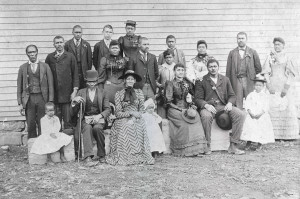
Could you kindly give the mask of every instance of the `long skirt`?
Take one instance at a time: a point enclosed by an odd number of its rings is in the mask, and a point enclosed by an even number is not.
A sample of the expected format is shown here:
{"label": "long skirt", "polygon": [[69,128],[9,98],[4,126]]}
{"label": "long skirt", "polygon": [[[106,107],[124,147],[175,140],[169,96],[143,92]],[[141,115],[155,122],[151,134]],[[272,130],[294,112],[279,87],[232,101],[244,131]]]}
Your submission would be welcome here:
{"label": "long skirt", "polygon": [[154,164],[154,160],[151,154],[149,142],[147,135],[145,122],[143,118],[137,120],[126,118],[116,119],[111,129],[110,142],[110,151],[106,158],[107,163],[113,165],[123,165],[144,164]]}
{"label": "long skirt", "polygon": [[169,124],[170,128],[170,134],[171,142],[170,147],[172,151],[175,156],[193,156],[204,153],[207,151],[207,142],[205,137],[204,130],[200,119],[197,123],[188,123],[184,120],[183,119],[181,115],[181,111],[172,108],[168,108],[168,119],[170,120]]}

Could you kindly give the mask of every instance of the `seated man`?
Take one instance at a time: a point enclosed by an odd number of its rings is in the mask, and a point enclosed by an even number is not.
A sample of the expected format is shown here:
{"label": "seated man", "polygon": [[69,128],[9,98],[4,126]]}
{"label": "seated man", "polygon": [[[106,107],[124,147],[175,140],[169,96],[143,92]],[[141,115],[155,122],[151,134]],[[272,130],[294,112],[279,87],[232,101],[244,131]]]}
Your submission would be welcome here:
{"label": "seated man", "polygon": [[[204,76],[202,81],[196,81],[195,88],[195,103],[200,110],[201,108],[200,114],[206,138],[208,142],[208,146],[210,149],[211,135],[211,126],[216,113],[220,111],[224,110],[228,113],[230,118],[232,122],[232,134],[230,138],[230,145],[227,153],[238,154],[236,155],[244,154],[244,151],[238,149],[236,145],[240,142],[240,137],[242,130],[243,125],[245,118],[245,114],[239,109],[232,105],[235,104],[236,98],[235,94],[233,90],[230,82],[228,78],[218,73],[219,67],[218,61],[214,59],[210,59],[207,63],[208,74]],[[210,154],[211,150],[207,153]]]}
{"label": "seated man", "polygon": [[[111,112],[108,98],[105,92],[97,87],[98,74],[96,70],[88,70],[86,79],[87,83],[87,87],[80,90],[72,101],[71,115],[78,115],[80,108],[80,103],[82,103],[82,118],[77,118],[81,120],[81,130],[80,130],[83,135],[84,158],[87,163],[91,162],[93,155],[93,147],[91,135],[93,135],[97,143],[97,155],[100,159],[101,163],[105,162],[105,138],[103,132],[105,125],[105,121]],[[75,142],[78,142],[79,135],[78,131],[79,125],[79,120],[77,123],[77,128],[75,134]]]}

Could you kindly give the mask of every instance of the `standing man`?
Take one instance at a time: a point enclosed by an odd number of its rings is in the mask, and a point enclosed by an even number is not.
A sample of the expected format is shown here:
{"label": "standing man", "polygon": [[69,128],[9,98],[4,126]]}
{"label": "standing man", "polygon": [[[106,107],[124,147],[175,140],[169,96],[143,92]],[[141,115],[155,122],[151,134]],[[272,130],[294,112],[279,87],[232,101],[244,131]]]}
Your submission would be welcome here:
{"label": "standing man", "polygon": [[195,103],[198,108],[201,109],[200,113],[201,119],[208,145],[209,150],[207,154],[211,153],[210,147],[211,139],[211,126],[216,113],[223,111],[227,112],[232,122],[232,134],[230,138],[230,145],[227,153],[238,154],[236,155],[244,154],[244,151],[238,149],[237,145],[240,141],[240,136],[242,132],[242,129],[245,118],[243,111],[233,106],[235,104],[236,98],[235,94],[231,86],[231,84],[228,78],[218,73],[219,69],[219,65],[218,61],[214,59],[210,59],[207,63],[208,74],[204,76],[202,81],[196,81],[195,90]]}
{"label": "standing man", "polygon": [[51,70],[53,74],[54,82],[54,88],[55,96],[54,100],[56,111],[55,111],[61,122],[63,118],[64,125],[64,129],[71,128],[69,123],[70,119],[70,103],[72,99],[76,96],[79,85],[77,63],[76,59],[74,55],[64,50],[64,38],[61,36],[56,36],[53,41],[55,49],[55,52],[48,54],[45,62],[49,65]]}
{"label": "standing man", "polygon": [[[29,59],[29,61],[20,66],[18,73],[17,84],[17,98],[21,114],[24,108],[25,110],[26,121],[28,126],[28,138],[34,138],[41,134],[40,119],[44,116],[45,112],[45,103],[55,100],[54,99],[53,76],[48,64],[41,62],[37,59],[38,53],[38,48],[34,45],[30,45],[26,47],[26,53]],[[38,125],[38,134],[36,131],[36,125]]]}
{"label": "standing man", "polygon": [[239,32],[237,35],[237,39],[238,47],[230,51],[229,55],[227,60],[226,75],[229,78],[237,98],[236,104],[238,108],[243,109],[243,98],[246,98],[248,94],[254,90],[254,83],[251,79],[255,78],[256,74],[260,73],[262,69],[259,57],[256,51],[250,47],[246,46],[247,38],[247,34],[244,32]]}
{"label": "standing man", "polygon": [[105,162],[105,139],[103,130],[104,130],[106,118],[109,116],[111,111],[108,97],[103,89],[98,89],[97,84],[98,74],[96,70],[88,70],[87,73],[87,88],[82,89],[78,92],[76,97],[72,101],[72,105],[71,114],[77,116],[80,109],[80,103],[84,103],[83,104],[82,118],[77,118],[82,121],[81,130],[79,131],[79,120],[77,123],[77,127],[75,133],[75,151],[78,151],[78,146],[79,132],[83,133],[84,158],[87,163],[91,162],[93,155],[93,147],[92,136],[94,137],[97,143],[97,155],[100,159],[101,164]]}
{"label": "standing man", "polygon": [[157,86],[157,80],[159,76],[158,66],[157,63],[156,56],[148,52],[149,50],[149,42],[147,38],[145,37],[141,37],[139,41],[139,51],[135,57],[134,58],[129,60],[129,68],[130,70],[134,70],[136,73],[142,77],[142,81],[136,83],[135,86],[137,88],[142,89],[143,92],[146,100],[150,98],[155,99],[156,90]]}
{"label": "standing man", "polygon": [[109,49],[110,43],[112,39],[113,32],[113,28],[112,26],[108,24],[103,27],[103,32],[102,30],[103,35],[103,39],[99,42],[95,44],[93,54],[93,64],[95,68],[95,70],[99,70],[100,64],[102,57],[106,57],[110,55]]}
{"label": "standing man", "polygon": [[[182,50],[178,49],[176,46],[176,40],[175,36],[171,35],[168,35],[166,39],[166,43],[168,47],[168,49],[171,49],[174,53],[174,60],[175,64],[180,63],[186,66],[185,56]],[[163,65],[161,64],[165,63],[164,57],[162,52],[159,56],[158,63],[158,65]]]}
{"label": "standing man", "polygon": [[86,71],[91,69],[92,65],[92,53],[90,45],[86,40],[82,39],[82,27],[79,25],[75,25],[73,28],[72,34],[75,36],[70,40],[65,43],[65,47],[64,47],[66,51],[72,53],[76,59],[78,71],[79,83],[79,89],[84,88],[86,85],[85,81],[86,75]]}
{"label": "standing man", "polygon": [[136,22],[131,20],[128,20],[124,23],[126,24],[125,28],[126,32],[126,35],[125,36],[121,36],[118,40],[120,45],[121,50],[120,53],[122,56],[124,52],[124,56],[129,58],[130,59],[134,58],[137,54],[139,50],[139,40],[140,36],[136,35],[135,34],[136,26]]}

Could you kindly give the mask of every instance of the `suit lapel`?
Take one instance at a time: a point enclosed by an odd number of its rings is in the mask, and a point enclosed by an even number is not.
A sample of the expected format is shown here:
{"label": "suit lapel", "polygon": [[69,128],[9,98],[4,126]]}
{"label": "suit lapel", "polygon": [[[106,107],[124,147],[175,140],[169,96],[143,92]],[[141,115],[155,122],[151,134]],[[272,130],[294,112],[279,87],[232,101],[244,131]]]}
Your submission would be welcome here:
{"label": "suit lapel", "polygon": [[23,77],[25,77],[25,81],[27,85],[25,87],[26,89],[29,85],[29,79],[28,75],[29,77],[28,72],[28,67],[30,67],[30,65],[28,62],[25,67],[25,70],[23,72]]}
{"label": "suit lapel", "polygon": [[97,97],[98,103],[99,111],[102,112],[102,93],[100,89],[99,90],[97,86],[96,90],[96,94],[95,97]]}
{"label": "suit lapel", "polygon": [[140,52],[138,52],[139,56],[138,54],[140,60],[145,64],[145,61]]}
{"label": "suit lapel", "polygon": [[84,54],[85,48],[84,49],[85,42],[82,38],[81,40],[80,46],[81,50],[81,56],[85,55]]}
{"label": "suit lapel", "polygon": [[70,46],[74,53],[75,55],[76,53],[75,46],[73,38],[70,43]]}
{"label": "suit lapel", "polygon": [[217,82],[216,87],[220,86],[223,82],[223,78],[219,75],[218,74],[218,78]]}

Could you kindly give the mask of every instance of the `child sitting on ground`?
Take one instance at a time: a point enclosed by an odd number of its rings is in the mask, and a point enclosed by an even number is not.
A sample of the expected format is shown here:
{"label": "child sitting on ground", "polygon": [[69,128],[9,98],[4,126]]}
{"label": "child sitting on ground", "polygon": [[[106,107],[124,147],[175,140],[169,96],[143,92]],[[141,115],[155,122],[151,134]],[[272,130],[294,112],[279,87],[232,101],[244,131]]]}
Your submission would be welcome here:
{"label": "child sitting on ground", "polygon": [[262,75],[258,74],[253,81],[255,81],[255,90],[248,95],[245,102],[245,108],[248,114],[247,113],[246,119],[244,123],[242,134],[240,138],[242,140],[247,141],[246,150],[252,149],[254,150],[261,149],[262,144],[270,143],[275,142],[274,138],[274,134],[270,116],[268,112],[269,110],[269,95],[265,92],[264,85],[266,81]]}
{"label": "child sitting on ground", "polygon": [[31,149],[30,153],[33,153],[41,155],[42,154],[48,154],[56,152],[59,150],[60,152],[60,156],[61,162],[66,162],[66,159],[64,155],[63,146],[67,145],[71,142],[72,138],[72,137],[58,131],[61,129],[61,125],[58,117],[54,115],[54,111],[55,107],[53,103],[49,102],[45,104],[46,115],[40,120],[41,126],[41,136],[37,137]]}
{"label": "child sitting on ground", "polygon": [[155,159],[158,155],[158,154],[164,152],[162,151],[166,151],[166,147],[164,141],[163,135],[161,130],[158,124],[162,122],[162,118],[154,112],[155,106],[155,104],[152,98],[149,98],[144,104],[146,112],[141,116],[145,119],[147,134],[149,140],[151,152],[152,152],[152,155]]}

